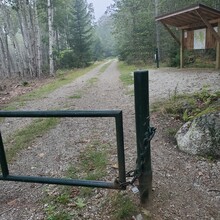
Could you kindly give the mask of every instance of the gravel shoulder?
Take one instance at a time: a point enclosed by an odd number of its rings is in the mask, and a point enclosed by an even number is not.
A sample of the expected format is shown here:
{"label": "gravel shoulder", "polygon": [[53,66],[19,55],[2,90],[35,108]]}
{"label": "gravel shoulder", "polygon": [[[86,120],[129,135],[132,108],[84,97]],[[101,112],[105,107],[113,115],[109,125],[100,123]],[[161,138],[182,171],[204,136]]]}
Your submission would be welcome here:
{"label": "gravel shoulder", "polygon": [[[172,119],[165,119],[154,112],[151,117],[152,123],[158,130],[152,144],[153,188],[152,202],[146,208],[150,211],[152,220],[167,219],[205,219],[220,220],[220,161],[213,162],[197,157],[193,157],[178,151],[175,144],[165,138],[167,124],[173,123]],[[107,143],[111,150],[109,155],[108,174],[103,180],[112,181],[117,175],[117,170],[113,169],[111,165],[117,163],[115,132],[113,119],[69,119],[63,118],[59,124],[44,135],[35,139],[28,149],[19,153],[10,168],[12,174],[63,177],[70,164],[76,166],[79,160],[78,156],[87,145],[97,139],[102,143]],[[108,109],[122,109],[124,117],[124,126],[126,165],[127,171],[135,168],[136,157],[135,140],[134,103],[132,96],[127,95],[128,88],[124,88],[119,79],[119,74],[116,61],[113,61],[104,73],[100,73],[101,65],[77,80],[57,90],[40,100],[31,101],[21,110],[37,110],[60,109],[85,110],[95,109],[99,110]],[[38,184],[0,182],[0,220],[28,219],[44,219],[44,208],[42,200],[45,194],[45,190],[49,187],[52,192],[57,187]],[[220,89],[220,73],[216,71],[163,69],[163,70],[150,70],[150,99],[151,103],[157,100],[167,98],[176,91],[190,93],[200,90],[204,85],[209,85],[211,90]],[[84,214],[76,219],[111,219],[106,211],[103,215],[103,204],[112,192],[110,190],[96,190],[98,197],[93,197],[83,210]],[[27,126],[31,120],[8,119],[1,123],[0,129],[4,137],[12,133],[19,128]],[[83,96],[79,99],[70,99],[69,97],[80,92]],[[96,82],[92,84],[88,82],[91,78],[96,78]],[[137,200],[139,195],[135,195]]]}

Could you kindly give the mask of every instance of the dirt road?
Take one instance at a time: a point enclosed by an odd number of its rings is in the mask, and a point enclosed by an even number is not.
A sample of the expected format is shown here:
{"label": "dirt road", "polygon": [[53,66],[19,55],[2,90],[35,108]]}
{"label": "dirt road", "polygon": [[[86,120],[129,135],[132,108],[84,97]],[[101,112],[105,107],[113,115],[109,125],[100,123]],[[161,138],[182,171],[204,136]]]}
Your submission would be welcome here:
{"label": "dirt road", "polygon": [[[192,157],[178,151],[173,143],[169,143],[164,137],[164,132],[167,122],[161,121],[159,116],[152,114],[152,124],[159,129],[152,143],[152,159],[154,176],[153,185],[154,189],[153,196],[153,202],[148,208],[151,214],[151,219],[208,219],[216,220],[220,219],[220,162],[212,162],[196,157]],[[58,125],[41,137],[37,138],[28,149],[19,153],[14,161],[10,166],[11,173],[15,174],[60,177],[65,176],[65,172],[71,164],[77,166],[79,155],[88,143],[98,139],[101,143],[108,143],[112,150],[109,156],[108,175],[103,179],[111,181],[117,176],[117,172],[111,166],[118,161],[116,156],[114,119],[62,119]],[[124,117],[124,127],[126,154],[126,165],[127,171],[135,167],[136,153],[134,111],[133,96],[126,95],[129,88],[124,88],[119,79],[119,73],[114,60],[104,73],[100,72],[101,65],[73,82],[55,91],[43,99],[28,102],[23,110],[37,110],[60,109],[85,110],[95,109],[99,110],[108,109],[122,109]],[[37,184],[31,184],[0,182],[0,220],[31,219],[44,219],[44,204],[42,200],[48,187]],[[205,85],[209,85],[212,90],[220,89],[220,74],[214,71],[204,72],[197,70],[187,71],[164,69],[162,71],[154,70],[150,71],[150,98],[151,102],[168,97],[175,92],[193,92],[201,89]],[[110,219],[107,214],[103,216],[103,209],[101,205],[109,196],[109,190],[98,190],[99,199],[91,198],[91,202],[87,203],[82,215],[72,219]],[[3,137],[8,135],[19,128],[27,126],[31,121],[22,119],[8,119],[1,123],[1,129]],[[76,99],[70,98],[80,93],[80,98]]]}

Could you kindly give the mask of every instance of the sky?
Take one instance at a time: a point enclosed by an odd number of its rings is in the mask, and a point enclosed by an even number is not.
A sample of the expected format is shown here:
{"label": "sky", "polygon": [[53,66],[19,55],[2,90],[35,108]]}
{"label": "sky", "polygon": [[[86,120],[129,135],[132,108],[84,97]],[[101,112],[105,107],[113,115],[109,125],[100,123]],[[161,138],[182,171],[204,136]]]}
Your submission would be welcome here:
{"label": "sky", "polygon": [[113,0],[87,0],[88,3],[93,3],[93,7],[94,6],[96,21],[97,20],[105,13],[107,6],[109,6],[112,2],[113,4]]}

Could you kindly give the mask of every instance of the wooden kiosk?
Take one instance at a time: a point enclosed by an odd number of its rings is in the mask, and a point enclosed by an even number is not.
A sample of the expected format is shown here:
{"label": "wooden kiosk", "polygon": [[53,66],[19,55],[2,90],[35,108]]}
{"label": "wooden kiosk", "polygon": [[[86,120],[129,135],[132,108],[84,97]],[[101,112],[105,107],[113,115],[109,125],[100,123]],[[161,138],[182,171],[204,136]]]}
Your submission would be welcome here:
{"label": "wooden kiosk", "polygon": [[[178,43],[180,46],[180,67],[183,68],[184,66],[184,58],[183,56],[185,48],[190,49],[201,49],[216,48],[216,69],[220,69],[220,11],[206,6],[202,4],[198,4],[187,8],[171,13],[156,17],[156,21],[160,21],[168,31],[171,35]],[[174,26],[180,30],[180,38],[176,36],[169,26]]]}

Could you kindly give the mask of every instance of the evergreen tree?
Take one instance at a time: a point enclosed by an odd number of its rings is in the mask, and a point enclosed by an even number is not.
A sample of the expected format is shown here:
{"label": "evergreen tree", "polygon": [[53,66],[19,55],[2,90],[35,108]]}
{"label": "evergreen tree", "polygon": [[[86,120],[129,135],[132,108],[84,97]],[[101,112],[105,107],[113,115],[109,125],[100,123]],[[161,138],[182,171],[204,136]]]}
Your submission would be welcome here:
{"label": "evergreen tree", "polygon": [[155,43],[155,39],[154,35],[155,31],[154,20],[154,12],[152,3],[147,0],[129,0],[125,1],[121,0],[116,0],[115,3],[116,11],[113,15],[115,23],[115,29],[114,33],[117,41],[117,46],[119,54],[121,60],[127,61],[129,63],[144,62],[145,64],[148,58],[152,59],[154,53]]}
{"label": "evergreen tree", "polygon": [[91,17],[92,17],[90,12],[89,10],[89,6],[85,0],[75,0],[71,3],[69,19],[70,17],[69,24],[69,31],[68,42],[71,49],[73,50],[75,59],[75,63],[77,67],[83,67],[88,65],[92,58],[91,50],[93,30]]}
{"label": "evergreen tree", "polygon": [[115,40],[113,36],[113,21],[112,17],[107,15],[103,15],[99,20],[97,23],[96,30],[97,35],[100,39],[100,41],[103,53],[102,55],[106,58],[107,57],[114,56],[116,55],[116,51]]}

